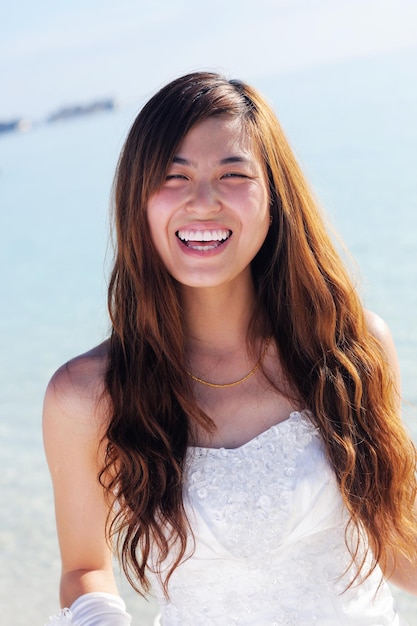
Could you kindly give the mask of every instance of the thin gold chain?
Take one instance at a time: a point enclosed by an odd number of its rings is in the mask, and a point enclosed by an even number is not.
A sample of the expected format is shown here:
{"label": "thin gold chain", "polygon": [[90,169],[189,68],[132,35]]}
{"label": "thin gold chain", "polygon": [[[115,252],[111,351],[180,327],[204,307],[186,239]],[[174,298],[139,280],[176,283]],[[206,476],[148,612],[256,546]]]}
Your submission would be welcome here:
{"label": "thin gold chain", "polygon": [[215,388],[227,388],[235,386],[240,384],[244,382],[248,379],[257,371],[260,366],[267,351],[271,340],[271,335],[266,340],[264,348],[258,360],[253,368],[250,372],[240,379],[236,381],[222,384],[212,383],[196,376],[189,371],[187,373],[191,379],[197,382],[210,387]]}

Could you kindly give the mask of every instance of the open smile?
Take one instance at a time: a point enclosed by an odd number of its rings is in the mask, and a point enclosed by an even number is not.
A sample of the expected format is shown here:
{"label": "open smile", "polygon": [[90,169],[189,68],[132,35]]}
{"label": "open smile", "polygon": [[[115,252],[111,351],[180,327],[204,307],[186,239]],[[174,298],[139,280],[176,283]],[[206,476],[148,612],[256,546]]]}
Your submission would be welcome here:
{"label": "open smile", "polygon": [[190,229],[191,230],[181,229],[176,232],[177,237],[186,247],[199,251],[205,251],[214,249],[225,243],[232,236],[232,231],[227,229],[200,230]]}

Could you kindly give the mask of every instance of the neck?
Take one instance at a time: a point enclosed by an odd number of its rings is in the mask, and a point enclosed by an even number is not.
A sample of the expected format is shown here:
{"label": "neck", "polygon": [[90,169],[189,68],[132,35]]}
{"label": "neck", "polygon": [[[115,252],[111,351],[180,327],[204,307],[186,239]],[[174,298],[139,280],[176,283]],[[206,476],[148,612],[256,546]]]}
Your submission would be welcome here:
{"label": "neck", "polygon": [[251,317],[255,304],[255,294],[253,285],[251,284],[219,287],[208,289],[200,289],[182,288],[182,303],[185,315],[187,342],[190,353],[198,352],[211,353],[226,352],[246,345],[246,339]]}

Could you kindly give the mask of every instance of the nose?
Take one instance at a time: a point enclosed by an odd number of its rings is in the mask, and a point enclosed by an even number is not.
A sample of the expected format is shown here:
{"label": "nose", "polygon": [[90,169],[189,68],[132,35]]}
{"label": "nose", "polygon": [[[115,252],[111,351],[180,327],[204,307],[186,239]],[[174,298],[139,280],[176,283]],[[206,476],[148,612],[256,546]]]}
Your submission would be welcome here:
{"label": "nose", "polygon": [[210,181],[199,181],[193,185],[190,196],[187,203],[187,210],[204,214],[209,213],[214,213],[220,210],[221,206],[220,199],[213,185]]}

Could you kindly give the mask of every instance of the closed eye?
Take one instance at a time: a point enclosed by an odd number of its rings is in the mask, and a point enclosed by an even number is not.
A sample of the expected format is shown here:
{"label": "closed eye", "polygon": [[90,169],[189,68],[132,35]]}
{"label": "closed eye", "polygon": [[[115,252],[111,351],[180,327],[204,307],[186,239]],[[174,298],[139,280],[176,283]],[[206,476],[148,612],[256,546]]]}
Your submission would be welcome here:
{"label": "closed eye", "polygon": [[245,174],[236,172],[230,172],[223,175],[222,178],[249,178],[249,176]]}

